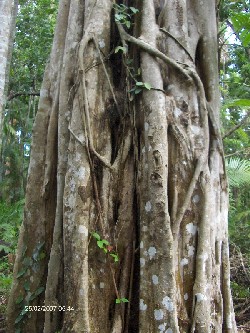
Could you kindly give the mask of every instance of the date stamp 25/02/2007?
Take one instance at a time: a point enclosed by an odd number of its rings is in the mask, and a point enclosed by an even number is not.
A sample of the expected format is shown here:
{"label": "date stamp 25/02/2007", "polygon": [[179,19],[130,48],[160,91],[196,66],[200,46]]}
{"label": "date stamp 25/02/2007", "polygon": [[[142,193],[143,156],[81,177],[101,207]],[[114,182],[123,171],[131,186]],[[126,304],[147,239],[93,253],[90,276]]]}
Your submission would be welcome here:
{"label": "date stamp 25/02/2007", "polygon": [[42,305],[44,306],[25,306],[25,311],[28,312],[41,312],[39,311],[47,312],[64,311],[62,312],[69,311],[74,311],[75,309],[73,307],[69,306],[63,306],[57,305],[53,306],[53,305],[46,306]]}

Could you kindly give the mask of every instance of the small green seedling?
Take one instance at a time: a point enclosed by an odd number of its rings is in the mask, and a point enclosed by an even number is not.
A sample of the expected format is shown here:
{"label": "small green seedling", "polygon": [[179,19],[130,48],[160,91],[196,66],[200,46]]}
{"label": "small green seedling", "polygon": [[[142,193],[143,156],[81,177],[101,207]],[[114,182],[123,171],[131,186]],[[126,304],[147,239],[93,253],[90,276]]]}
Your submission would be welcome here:
{"label": "small green seedling", "polygon": [[100,236],[97,232],[93,232],[92,235],[96,240],[97,244],[98,247],[103,250],[105,254],[109,254],[114,260],[114,262],[118,262],[119,261],[119,257],[117,253],[114,251],[113,250],[113,246],[111,246],[109,242],[107,240],[103,239],[102,240]]}
{"label": "small green seedling", "polygon": [[127,303],[129,302],[127,298],[117,298],[116,300],[116,304]]}
{"label": "small green seedling", "polygon": [[131,19],[133,15],[139,12],[139,10],[134,7],[128,7],[123,4],[117,5],[119,4],[114,4],[115,14],[115,20],[116,22],[126,26],[129,29],[131,26]]}

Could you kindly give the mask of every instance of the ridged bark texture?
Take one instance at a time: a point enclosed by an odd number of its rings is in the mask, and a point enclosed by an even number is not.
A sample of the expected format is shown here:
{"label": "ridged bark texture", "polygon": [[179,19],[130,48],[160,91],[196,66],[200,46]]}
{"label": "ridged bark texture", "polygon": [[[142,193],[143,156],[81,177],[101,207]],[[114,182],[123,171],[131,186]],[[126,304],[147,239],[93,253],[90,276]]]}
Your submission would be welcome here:
{"label": "ridged bark texture", "polygon": [[[14,271],[14,280],[8,307],[8,332],[38,332],[139,333],[237,332],[230,292],[227,223],[228,195],[222,146],[219,130],[219,94],[217,64],[217,38],[215,1],[181,0],[156,1],[150,0],[123,2],[127,6],[138,8],[134,26],[128,32],[115,18],[113,3],[107,0],[80,1],[76,0],[61,0],[52,53],[44,78],[39,107],[33,131],[33,140],[24,218]],[[136,81],[150,84],[151,90],[144,88],[137,95],[130,91]],[[128,47],[128,53],[114,52],[116,46]],[[139,67],[141,77],[135,76]],[[119,262],[113,261],[118,254]],[[28,304],[29,312],[23,311]],[[121,302],[124,297],[130,302]]]}

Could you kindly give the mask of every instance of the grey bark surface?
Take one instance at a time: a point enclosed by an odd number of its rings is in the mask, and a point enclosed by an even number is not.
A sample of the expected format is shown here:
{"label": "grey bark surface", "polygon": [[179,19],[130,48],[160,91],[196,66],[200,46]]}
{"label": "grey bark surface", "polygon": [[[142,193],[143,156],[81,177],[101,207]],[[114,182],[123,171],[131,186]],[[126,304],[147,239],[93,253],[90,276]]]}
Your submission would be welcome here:
{"label": "grey bark surface", "polygon": [[[50,61],[45,73],[37,116],[35,121],[24,218],[14,270],[14,280],[8,306],[8,330],[13,333],[18,327],[23,332],[53,333],[58,332],[119,333],[138,332],[142,333],[237,332],[230,291],[227,224],[228,194],[219,126],[219,95],[216,50],[216,23],[215,2],[174,0],[159,2],[151,0],[134,1],[129,4],[139,9],[133,30],[128,33],[120,23],[116,27],[112,1],[93,1],[61,0],[57,24]],[[141,81],[149,83],[153,89],[145,89],[132,100],[129,91],[133,82],[129,77],[131,73],[124,62],[132,57],[134,67],[141,70]],[[93,232],[98,232],[101,238],[109,242],[108,254],[98,247]],[[22,308],[29,302],[29,306],[44,306],[48,311],[32,311],[22,315]],[[114,54],[114,47],[127,44],[129,50],[127,55]],[[116,304],[116,299],[129,298],[129,303]],[[118,253],[119,262],[115,263],[109,253]],[[44,255],[37,257],[38,248]],[[52,305],[56,311],[49,310]]]}
{"label": "grey bark surface", "polygon": [[0,0],[0,18],[1,22],[0,29],[0,152],[2,148],[2,135],[3,123],[4,113],[3,115],[6,99],[6,91],[8,84],[11,57],[14,37],[15,29],[15,24],[17,11],[18,1],[16,0]]}

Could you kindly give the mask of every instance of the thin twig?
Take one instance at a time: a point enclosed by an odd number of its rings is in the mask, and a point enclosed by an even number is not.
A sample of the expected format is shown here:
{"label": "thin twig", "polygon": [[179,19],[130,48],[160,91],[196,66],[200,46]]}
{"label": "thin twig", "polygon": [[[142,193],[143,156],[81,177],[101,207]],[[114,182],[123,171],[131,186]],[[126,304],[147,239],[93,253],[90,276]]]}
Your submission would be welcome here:
{"label": "thin twig", "polygon": [[40,96],[40,92],[33,92],[29,93],[25,92],[19,92],[17,93],[10,93],[10,94],[7,99],[7,101],[9,101],[17,97],[22,96]]}
{"label": "thin twig", "polygon": [[247,113],[237,125],[232,128],[226,133],[223,135],[222,139],[224,139],[231,135],[233,133],[244,124],[248,121],[248,119],[250,116],[250,110],[248,110]]}

